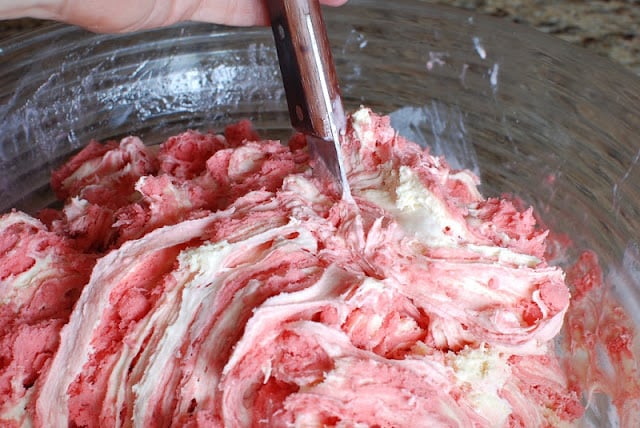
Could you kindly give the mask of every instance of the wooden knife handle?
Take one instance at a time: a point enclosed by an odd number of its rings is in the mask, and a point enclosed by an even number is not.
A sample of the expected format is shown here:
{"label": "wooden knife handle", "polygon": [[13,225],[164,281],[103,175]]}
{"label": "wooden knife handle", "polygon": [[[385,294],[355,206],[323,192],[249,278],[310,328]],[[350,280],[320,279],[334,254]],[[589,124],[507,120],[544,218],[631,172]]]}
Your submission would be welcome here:
{"label": "wooden knife handle", "polygon": [[303,133],[316,135],[326,140],[336,140],[344,125],[345,119],[338,83],[325,27],[318,0],[266,0],[268,7],[292,124],[294,128]]}

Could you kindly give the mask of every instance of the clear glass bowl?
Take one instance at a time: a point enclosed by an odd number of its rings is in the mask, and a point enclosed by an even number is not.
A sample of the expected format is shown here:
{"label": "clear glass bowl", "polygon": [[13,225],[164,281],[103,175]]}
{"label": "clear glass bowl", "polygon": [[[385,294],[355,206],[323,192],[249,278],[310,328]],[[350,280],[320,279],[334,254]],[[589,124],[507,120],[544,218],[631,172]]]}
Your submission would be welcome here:
{"label": "clear glass bowl", "polygon": [[[417,0],[351,0],[346,7],[324,10],[346,107],[352,110],[363,104],[391,116],[401,133],[446,155],[454,166],[470,167],[481,175],[484,195],[514,194],[537,209],[545,224],[556,231],[567,232],[579,248],[592,248],[600,257],[605,272],[636,323],[640,325],[640,79],[607,60],[531,29],[466,11],[424,4]],[[50,171],[90,139],[106,139],[135,133],[151,144],[187,128],[219,130],[237,119],[249,118],[265,136],[285,138],[291,133],[271,32],[265,28],[234,29],[202,24],[185,25],[128,35],[95,35],[72,27],[55,25],[0,43],[0,213],[15,207],[32,213],[55,202],[48,185]],[[606,417],[593,424],[606,427]]]}

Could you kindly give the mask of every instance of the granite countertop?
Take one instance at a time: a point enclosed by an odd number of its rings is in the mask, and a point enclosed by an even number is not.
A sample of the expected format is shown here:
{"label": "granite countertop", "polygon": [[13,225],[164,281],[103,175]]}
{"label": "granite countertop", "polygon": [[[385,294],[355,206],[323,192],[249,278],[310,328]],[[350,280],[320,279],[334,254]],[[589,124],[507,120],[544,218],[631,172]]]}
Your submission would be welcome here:
{"label": "granite countertop", "polygon": [[[640,76],[640,0],[422,0],[427,2],[459,7],[499,17],[508,20],[528,25],[609,58],[621,64]],[[42,25],[41,21],[26,19],[9,21],[0,21],[0,40],[9,36]]]}
{"label": "granite countertop", "polygon": [[488,14],[534,27],[541,31],[554,35],[571,43],[582,46],[623,65],[640,76],[640,0],[422,0],[432,3],[450,5]]}

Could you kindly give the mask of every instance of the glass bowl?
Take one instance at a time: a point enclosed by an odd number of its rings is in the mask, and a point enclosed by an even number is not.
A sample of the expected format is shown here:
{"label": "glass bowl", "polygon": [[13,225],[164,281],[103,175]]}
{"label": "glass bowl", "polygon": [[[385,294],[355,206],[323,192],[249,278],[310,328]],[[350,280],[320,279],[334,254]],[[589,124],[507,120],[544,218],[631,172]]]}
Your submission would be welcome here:
{"label": "glass bowl", "polygon": [[[598,255],[611,293],[622,301],[637,326],[640,321],[640,79],[607,60],[526,27],[461,10],[425,4],[417,0],[380,1],[351,0],[346,7],[324,10],[346,109],[353,110],[363,103],[377,112],[391,115],[394,126],[406,137],[431,147],[434,153],[446,155],[452,166],[469,168],[480,174],[485,197],[511,193],[535,208],[546,226],[571,238],[576,256],[580,249],[591,249]],[[32,213],[56,202],[48,184],[51,171],[91,139],[101,140],[135,134],[152,144],[186,129],[220,130],[227,124],[248,117],[266,137],[287,138],[291,133],[271,32],[265,28],[232,28],[192,23],[133,34],[97,35],[73,27],[54,25],[0,43],[0,213],[15,208]],[[614,426],[617,420],[607,400],[594,400],[585,420],[594,426]]]}

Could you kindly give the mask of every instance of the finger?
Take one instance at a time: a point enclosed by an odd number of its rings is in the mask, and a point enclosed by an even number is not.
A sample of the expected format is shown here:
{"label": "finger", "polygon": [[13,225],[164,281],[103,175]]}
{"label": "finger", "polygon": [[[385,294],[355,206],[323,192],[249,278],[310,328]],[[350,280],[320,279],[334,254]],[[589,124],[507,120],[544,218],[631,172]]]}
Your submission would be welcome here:
{"label": "finger", "polygon": [[[206,0],[201,2],[200,6],[193,15],[192,19],[199,21],[241,26],[264,25],[269,25],[268,12],[266,6],[266,0],[227,0],[222,2],[219,0]],[[320,0],[320,3],[331,6],[339,6],[345,4],[348,0]]]}
{"label": "finger", "polygon": [[20,6],[4,7],[0,3],[0,12],[9,17],[29,17],[54,20],[81,26],[90,30],[103,33],[112,32],[126,32],[163,26],[189,20],[196,20],[229,25],[263,25],[268,23],[264,0],[92,0],[23,0]]}
{"label": "finger", "polygon": [[[177,22],[191,20],[238,26],[268,25],[269,20],[264,0],[87,0],[24,0],[19,8],[9,8],[12,16],[27,16],[61,21],[81,26],[96,32],[126,32],[169,25]],[[348,0],[319,0],[325,5],[338,6],[343,4]]]}
{"label": "finger", "polygon": [[320,0],[320,3],[326,5],[335,7],[343,5],[348,2],[346,1],[348,0]]}
{"label": "finger", "polygon": [[197,21],[216,23],[237,26],[243,26],[266,25],[269,23],[265,0],[203,0],[190,18]]}
{"label": "finger", "polygon": [[113,0],[109,1],[97,0],[59,0],[53,1],[49,0],[51,6],[49,11],[50,15],[43,18],[56,20],[84,27],[92,31],[104,33],[134,31],[145,28],[150,28],[170,24],[179,20],[175,14],[181,10],[176,8],[177,4],[182,8],[193,1],[182,2],[170,0]]}

